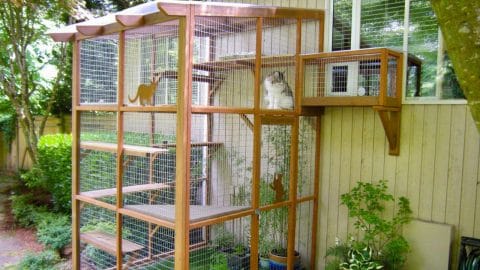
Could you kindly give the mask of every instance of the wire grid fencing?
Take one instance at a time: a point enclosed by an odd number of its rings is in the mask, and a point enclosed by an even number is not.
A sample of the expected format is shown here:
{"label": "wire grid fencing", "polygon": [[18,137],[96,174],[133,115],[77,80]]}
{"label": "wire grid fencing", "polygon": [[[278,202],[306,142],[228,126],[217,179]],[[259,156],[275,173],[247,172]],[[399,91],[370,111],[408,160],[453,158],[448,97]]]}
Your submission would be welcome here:
{"label": "wire grid fencing", "polygon": [[396,97],[397,93],[397,73],[398,63],[397,65],[398,58],[392,56],[388,56],[388,62],[387,75],[388,73],[387,80],[387,96],[392,97]]}
{"label": "wire grid fencing", "polygon": [[79,51],[80,55],[80,104],[113,104],[117,102],[118,47],[118,35],[109,35],[80,41]]}
{"label": "wire grid fencing", "polygon": [[174,261],[173,257],[175,248],[175,233],[173,229],[160,226],[152,223],[127,216],[123,216],[122,229],[124,231],[125,239],[142,247],[141,249],[137,251],[129,269],[140,269],[144,270],[165,269],[174,269]]}
{"label": "wire grid fencing", "polygon": [[311,263],[311,255],[313,239],[312,230],[313,222],[315,222],[313,219],[313,213],[314,209],[313,205],[313,201],[308,201],[297,205],[296,220],[296,229],[295,246],[295,250],[299,252],[300,256],[301,265],[307,269],[314,269],[314,267]]}
{"label": "wire grid fencing", "polygon": [[262,108],[271,109],[285,109],[289,110],[294,108],[295,84],[295,60],[294,56],[296,52],[297,21],[294,19],[273,19],[269,18],[264,20],[264,25],[262,31],[262,72],[261,76],[262,80]]}
{"label": "wire grid fencing", "polygon": [[193,96],[196,97],[195,83],[199,83],[198,90],[200,94],[193,104],[197,105],[212,106],[237,107],[253,107],[253,91],[256,39],[256,20],[252,18],[214,17],[204,17],[198,16],[195,21],[194,58],[193,73],[192,78],[194,83]]}
{"label": "wire grid fencing", "polygon": [[298,146],[298,158],[297,193],[298,198],[300,198],[314,195],[315,164],[316,142],[316,123],[317,125],[316,117],[300,117],[299,143]]}
{"label": "wire grid fencing", "polygon": [[[288,234],[290,233],[288,229],[288,218],[289,212],[287,207],[280,207],[269,210],[260,212],[259,221],[259,253],[260,257],[267,258],[273,253],[281,256],[286,258]],[[270,264],[270,269],[272,270],[279,269],[285,269],[286,265],[282,267]],[[299,269],[298,267],[299,261],[295,259],[295,269]]]}
{"label": "wire grid fencing", "polygon": [[321,37],[320,36],[321,31],[320,30],[320,21],[311,19],[303,19],[302,22],[301,54],[308,54],[317,53],[324,50],[323,48],[319,48],[319,41]]}
{"label": "wire grid fencing", "polygon": [[125,31],[125,76],[124,83],[125,91],[124,104],[131,106],[138,106],[176,104],[177,97],[178,41],[178,20],[174,20],[163,23],[133,29]]}
{"label": "wire grid fencing", "polygon": [[[79,181],[80,191],[82,195],[88,196],[110,203],[114,204],[116,201],[114,192],[108,195],[103,195],[94,191],[115,188],[116,184],[116,147],[113,143],[117,142],[116,121],[116,113],[108,112],[81,112],[80,117],[80,160]],[[108,148],[101,147],[106,145]]]}
{"label": "wire grid fencing", "polygon": [[375,96],[379,96],[380,92],[380,66],[381,68],[380,54],[362,54],[343,56],[332,53],[331,56],[312,59],[308,59],[304,61],[304,96],[309,97],[327,97],[331,96],[336,97]]}
{"label": "wire grid fencing", "polygon": [[220,223],[204,228],[207,236],[206,246],[198,245],[191,250],[190,255],[190,268],[197,269],[232,269],[243,270],[250,269],[250,229],[251,217],[243,217]]}
{"label": "wire grid fencing", "polygon": [[[248,115],[226,114],[212,114],[211,119],[211,134],[212,142],[216,144],[212,147],[208,148],[207,156],[209,161],[206,174],[207,178],[206,184],[207,188],[206,200],[209,205],[222,206],[251,206],[251,195],[253,159],[253,117]],[[193,126],[191,130],[196,130],[197,126]]]}
{"label": "wire grid fencing", "polygon": [[260,203],[262,206],[276,203],[288,200],[290,177],[291,130],[291,125],[262,125],[261,167],[260,184]]}
{"label": "wire grid fencing", "polygon": [[[116,266],[116,258],[115,254],[116,246],[115,236],[116,232],[116,221],[114,212],[100,207],[84,203],[81,208],[80,213],[80,238],[81,244],[80,258],[82,269],[90,270],[91,269],[108,269]],[[105,242],[109,247],[109,251],[99,248],[96,244],[89,241],[91,235],[101,235],[105,238],[110,238]],[[124,238],[127,233],[129,232],[124,232]]]}

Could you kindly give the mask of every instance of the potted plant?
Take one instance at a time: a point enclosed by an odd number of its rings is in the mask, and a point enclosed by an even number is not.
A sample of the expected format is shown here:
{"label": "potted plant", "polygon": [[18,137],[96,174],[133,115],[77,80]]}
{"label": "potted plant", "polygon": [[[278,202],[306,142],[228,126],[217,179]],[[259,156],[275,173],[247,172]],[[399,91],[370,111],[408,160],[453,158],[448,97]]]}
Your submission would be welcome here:
{"label": "potted plant", "polygon": [[222,254],[226,257],[228,269],[235,270],[249,269],[250,265],[250,250],[242,244],[235,244],[235,239],[233,234],[224,228],[219,228],[221,229],[216,230],[216,235],[212,243],[217,252]]}
{"label": "potted plant", "polygon": [[352,269],[347,267],[354,254],[358,258],[359,254],[363,254],[366,259],[363,263],[375,262],[369,266],[375,266],[375,268],[354,268],[357,269],[378,269],[397,270],[401,269],[405,262],[409,247],[408,243],[401,234],[401,230],[402,226],[410,221],[412,212],[409,205],[409,200],[403,196],[398,199],[396,209],[398,210],[392,218],[386,218],[383,214],[386,202],[394,202],[395,200],[393,196],[387,193],[387,185],[385,180],[381,180],[377,183],[370,183],[358,182],[356,186],[348,193],[341,195],[341,204],[347,206],[350,217],[355,219],[354,226],[363,232],[362,239],[358,240],[351,238],[350,242],[346,244],[340,244],[338,240],[336,245],[327,251],[327,256],[335,258],[328,263],[327,270],[345,269]]}

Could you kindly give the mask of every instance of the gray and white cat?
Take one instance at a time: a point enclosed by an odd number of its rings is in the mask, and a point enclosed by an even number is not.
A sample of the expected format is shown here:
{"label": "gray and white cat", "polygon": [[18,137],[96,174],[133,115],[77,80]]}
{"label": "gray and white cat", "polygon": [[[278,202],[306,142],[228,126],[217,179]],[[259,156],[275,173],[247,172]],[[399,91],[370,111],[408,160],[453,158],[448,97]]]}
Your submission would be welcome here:
{"label": "gray and white cat", "polygon": [[293,109],[294,106],[293,93],[291,89],[286,81],[283,73],[279,71],[274,71],[266,76],[264,80],[265,95],[264,98],[265,104],[268,109]]}

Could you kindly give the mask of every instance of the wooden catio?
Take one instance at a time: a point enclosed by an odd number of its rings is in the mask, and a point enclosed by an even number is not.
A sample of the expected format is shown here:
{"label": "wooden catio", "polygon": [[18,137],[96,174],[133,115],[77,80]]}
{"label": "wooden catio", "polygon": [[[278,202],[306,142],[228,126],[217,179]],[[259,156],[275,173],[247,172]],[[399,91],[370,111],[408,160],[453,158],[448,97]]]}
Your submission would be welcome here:
{"label": "wooden catio", "polygon": [[387,49],[372,49],[349,52],[323,53],[324,11],[235,4],[158,1],[137,6],[111,15],[49,32],[56,41],[73,41],[73,135],[73,263],[75,269],[259,269],[315,269],[319,183],[320,118],[323,106],[353,105],[374,107],[380,113],[393,154],[398,150],[398,131],[401,90],[401,54]]}

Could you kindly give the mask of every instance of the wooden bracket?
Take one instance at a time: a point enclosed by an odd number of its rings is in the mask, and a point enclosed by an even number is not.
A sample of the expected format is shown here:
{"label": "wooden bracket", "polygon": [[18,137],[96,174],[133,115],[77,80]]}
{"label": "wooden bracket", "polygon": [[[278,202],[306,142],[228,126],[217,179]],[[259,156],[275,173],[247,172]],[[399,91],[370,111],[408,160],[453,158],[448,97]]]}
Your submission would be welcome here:
{"label": "wooden bracket", "polygon": [[401,112],[399,107],[394,107],[374,106],[373,109],[378,112],[380,118],[385,131],[386,136],[389,144],[389,154],[398,156],[400,149],[400,116]]}

